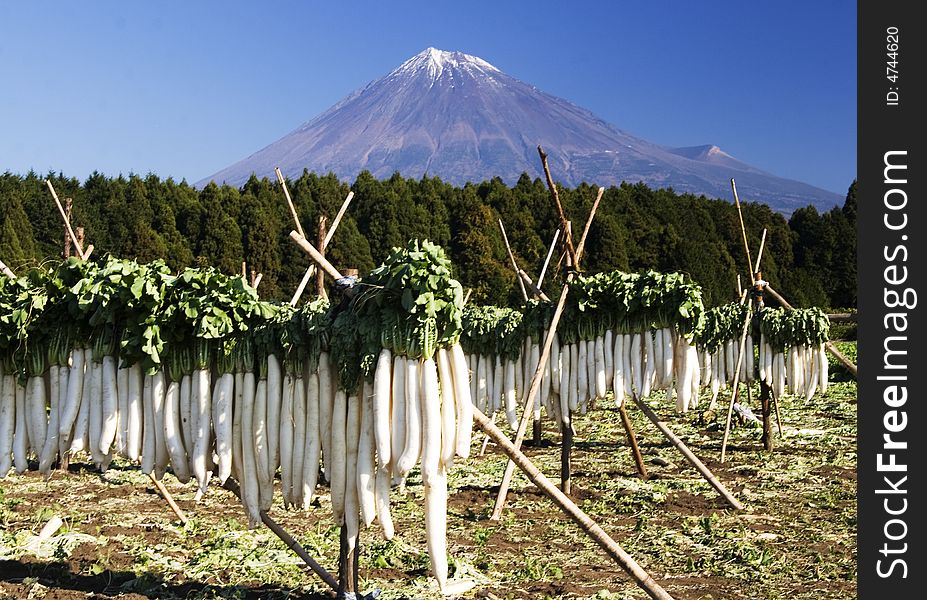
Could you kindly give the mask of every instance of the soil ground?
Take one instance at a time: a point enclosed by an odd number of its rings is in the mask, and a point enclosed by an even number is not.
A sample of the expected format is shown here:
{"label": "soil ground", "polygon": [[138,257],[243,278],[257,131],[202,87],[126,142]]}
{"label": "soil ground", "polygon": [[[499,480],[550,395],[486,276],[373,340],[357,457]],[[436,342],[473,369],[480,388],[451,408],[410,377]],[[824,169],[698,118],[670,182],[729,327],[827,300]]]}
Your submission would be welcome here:
{"label": "soil ground", "polygon": [[[576,419],[572,498],[677,600],[856,598],[856,384],[837,381],[825,396],[781,398],[782,436],[776,435],[774,453],[762,450],[759,428],[741,424],[732,431],[725,464],[719,462],[727,399],[723,395],[717,411],[696,410],[677,416],[662,397],[649,403],[745,506],[745,511],[733,511],[635,407],[628,407],[651,476],[645,481],[638,477],[616,409],[606,401]],[[55,472],[47,483],[35,470],[0,480],[0,599],[159,598],[313,599],[330,597],[322,583],[267,528],[249,530],[237,498],[215,484],[198,504],[192,484],[182,485],[168,473],[163,480],[191,521],[183,527],[149,481],[135,466],[117,461],[103,474],[78,461],[66,472]],[[478,582],[466,598],[561,598],[646,599],[634,582],[518,471],[501,522],[489,520],[506,459],[492,444],[478,457],[482,434],[474,435],[473,457],[456,465],[449,478],[448,541],[452,578]],[[422,485],[414,472],[404,491],[393,489],[392,508],[397,534],[391,542],[383,541],[376,523],[361,535],[361,590],[380,590],[380,599],[437,598],[424,538]],[[317,503],[309,512],[286,510],[278,496],[270,514],[331,572],[337,574],[338,529],[333,526],[327,489],[320,485]],[[552,481],[559,482],[559,437],[552,422],[544,422],[544,445],[525,450]],[[39,545],[34,537],[53,514],[66,522],[54,537]]]}

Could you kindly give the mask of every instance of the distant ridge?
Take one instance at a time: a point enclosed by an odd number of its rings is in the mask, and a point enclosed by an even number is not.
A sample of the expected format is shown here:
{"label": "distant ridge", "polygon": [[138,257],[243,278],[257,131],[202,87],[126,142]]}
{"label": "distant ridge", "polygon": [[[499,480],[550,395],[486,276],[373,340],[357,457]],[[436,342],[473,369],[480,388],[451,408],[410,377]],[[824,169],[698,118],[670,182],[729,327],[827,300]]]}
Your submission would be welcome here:
{"label": "distant ridge", "polygon": [[667,148],[630,135],[580,107],[512,77],[477,56],[428,48],[381,78],[366,85],[272,144],[197,183],[199,187],[213,180],[239,186],[253,174],[270,177],[278,165],[287,176],[298,176],[304,169],[321,174],[333,172],[343,179],[352,179],[363,169],[382,179],[397,171],[407,177],[436,176],[451,183],[479,182],[497,176],[512,185],[524,171],[534,178],[542,175],[536,148],[539,144],[547,151],[555,179],[571,187],[583,182],[607,186],[641,181],[654,188],[672,187],[675,191],[731,200],[730,179],[736,179],[740,200],[761,202],[784,214],[811,204],[823,211],[843,204],[843,196],[800,182],[778,177],[737,160],[714,145]]}

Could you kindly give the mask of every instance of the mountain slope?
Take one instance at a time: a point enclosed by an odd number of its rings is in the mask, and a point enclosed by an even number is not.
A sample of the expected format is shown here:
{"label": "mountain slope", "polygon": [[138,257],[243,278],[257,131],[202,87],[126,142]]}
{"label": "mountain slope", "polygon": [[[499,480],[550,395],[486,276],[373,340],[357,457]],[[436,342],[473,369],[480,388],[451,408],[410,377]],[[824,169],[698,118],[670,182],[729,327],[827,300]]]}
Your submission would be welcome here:
{"label": "mountain slope", "polygon": [[735,178],[741,200],[764,202],[784,214],[811,203],[824,210],[843,203],[841,196],[803,183],[776,177],[739,161],[712,145],[670,149],[630,135],[586,110],[510,76],[478,57],[428,48],[386,75],[349,95],[334,106],[269,146],[201,181],[198,186],[212,180],[240,186],[250,175],[269,176],[278,165],[286,175],[299,175],[304,168],[319,173],[333,172],[349,180],[365,169],[381,179],[397,171],[408,177],[437,176],[451,183],[477,182],[498,176],[511,185],[524,171],[533,177],[542,175],[536,147],[540,144],[548,154],[553,177],[569,187],[585,181],[599,186],[642,181],[652,187],[671,187],[678,191],[730,199],[730,178]]}

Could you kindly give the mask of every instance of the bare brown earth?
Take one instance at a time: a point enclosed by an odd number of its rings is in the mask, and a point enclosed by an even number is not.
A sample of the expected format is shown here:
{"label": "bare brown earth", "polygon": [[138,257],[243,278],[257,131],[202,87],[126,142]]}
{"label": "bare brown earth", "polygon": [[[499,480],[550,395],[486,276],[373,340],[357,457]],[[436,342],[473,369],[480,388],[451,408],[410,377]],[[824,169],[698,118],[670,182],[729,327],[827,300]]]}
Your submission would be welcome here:
{"label": "bare brown earth", "polygon": [[[655,399],[650,403],[746,506],[743,512],[732,511],[636,409],[630,411],[652,477],[646,482],[638,477],[616,412],[607,401],[576,421],[572,498],[612,536],[677,600],[856,598],[856,386],[837,383],[826,396],[809,402],[793,397],[783,398],[783,432],[772,455],[761,450],[758,429],[741,425],[733,431],[726,464],[719,464],[722,416],[693,412],[677,416]],[[326,588],[267,529],[249,530],[236,498],[216,484],[197,505],[192,484],[182,486],[169,474],[163,479],[192,522],[184,528],[136,466],[117,462],[103,475],[79,460],[66,472],[56,472],[48,482],[34,471],[0,480],[0,599],[156,598],[327,599]],[[567,598],[642,599],[647,595],[520,473],[516,476],[502,522],[488,521],[506,460],[491,443],[485,456],[477,456],[483,436],[475,434],[473,457],[454,466],[448,512],[448,548],[453,578],[472,578],[478,582],[467,598]],[[380,589],[382,599],[440,598],[429,575],[422,512],[422,487],[415,473],[404,491],[394,490],[391,503],[398,536],[391,542],[382,541],[377,524],[362,534],[361,578],[363,590]],[[278,499],[271,514],[327,568],[336,573],[338,530],[332,525],[326,488],[320,486],[317,506],[307,513],[285,510]],[[559,478],[559,437],[550,422],[545,423],[545,446],[525,449],[555,483]],[[29,540],[56,513],[66,524],[41,550],[30,549]]]}

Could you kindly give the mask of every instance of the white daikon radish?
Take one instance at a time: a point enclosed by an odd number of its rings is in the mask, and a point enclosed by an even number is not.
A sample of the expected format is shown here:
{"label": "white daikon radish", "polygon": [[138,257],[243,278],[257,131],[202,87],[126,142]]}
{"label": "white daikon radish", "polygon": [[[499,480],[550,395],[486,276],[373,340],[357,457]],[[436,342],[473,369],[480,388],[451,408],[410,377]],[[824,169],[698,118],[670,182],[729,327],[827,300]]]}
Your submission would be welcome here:
{"label": "white daikon radish", "polygon": [[439,588],[443,591],[447,582],[448,569],[446,539],[447,497],[447,483],[446,472],[440,468],[430,483],[425,485],[425,526],[428,552],[431,560],[432,571],[439,584]]}
{"label": "white daikon radish", "polygon": [[373,394],[371,401],[371,412],[370,419],[375,441],[375,447],[378,464],[383,468],[391,462],[392,447],[390,435],[391,423],[390,409],[392,392],[392,371],[393,361],[391,351],[387,348],[383,348],[379,355],[374,375]]}
{"label": "white daikon radish", "polygon": [[419,397],[420,386],[419,363],[417,359],[408,358],[406,361],[404,386],[405,390],[405,440],[404,447],[397,460],[395,466],[400,478],[404,478],[418,461],[422,449],[421,408]]}
{"label": "white daikon radish", "polygon": [[305,378],[306,386],[305,396],[306,416],[305,438],[304,439],[305,447],[303,463],[302,484],[302,505],[304,510],[308,510],[317,485],[320,464],[321,446],[319,381],[317,371],[310,371]]}
{"label": "white daikon radish", "polygon": [[452,466],[456,447],[456,410],[455,391],[450,354],[446,348],[439,348],[436,352],[439,388],[440,392],[440,445],[439,462],[448,469]]}
{"label": "white daikon radish", "polygon": [[345,515],[345,505],[347,446],[348,412],[348,398],[346,392],[339,387],[334,394],[331,417],[331,455],[329,465],[331,470],[330,479],[330,488],[333,518],[336,526],[344,525]]}
{"label": "white daikon radish", "polygon": [[180,385],[178,381],[171,380],[168,384],[165,394],[163,408],[163,422],[165,443],[170,457],[170,461],[175,477],[182,483],[188,482],[190,478],[189,463],[189,458],[183,445],[180,429]]}
{"label": "white daikon radish", "polygon": [[[376,449],[376,443],[374,431],[374,422],[375,418],[373,405],[375,393],[369,395],[365,392],[360,403],[360,427],[357,451],[355,486],[360,512],[361,523],[366,527],[370,526],[377,514],[375,486],[376,488],[377,459],[375,455]],[[364,385],[365,391],[368,385],[365,381]]]}
{"label": "white daikon radish", "polygon": [[421,385],[420,392],[422,443],[421,458],[421,472],[423,484],[427,486],[431,484],[441,464],[442,446],[442,426],[437,365],[433,359],[427,357],[421,365]]}

